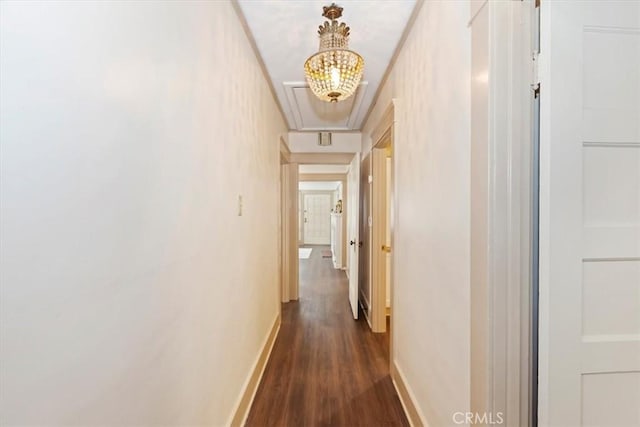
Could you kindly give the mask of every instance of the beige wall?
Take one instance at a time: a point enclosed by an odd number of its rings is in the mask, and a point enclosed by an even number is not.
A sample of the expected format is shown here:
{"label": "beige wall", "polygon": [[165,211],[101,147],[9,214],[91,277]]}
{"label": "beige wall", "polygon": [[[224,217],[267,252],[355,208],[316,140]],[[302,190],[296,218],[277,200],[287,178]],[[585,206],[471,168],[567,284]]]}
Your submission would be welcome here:
{"label": "beige wall", "polygon": [[332,145],[328,146],[319,146],[317,142],[318,140],[318,132],[289,132],[287,143],[293,153],[354,153],[359,151],[361,146],[361,132],[332,132]]}
{"label": "beige wall", "polygon": [[393,154],[397,207],[394,225],[393,358],[414,398],[424,422],[432,426],[453,425],[453,412],[469,410],[470,392],[470,144],[470,38],[468,29],[469,3],[460,1],[427,1],[423,5],[378,101],[364,128],[363,137],[364,150],[368,151],[371,144],[370,135],[393,98],[397,99],[396,117],[397,121]]}
{"label": "beige wall", "polygon": [[[229,421],[245,382],[279,310],[277,282],[278,137],[287,130],[232,6],[226,2],[154,2],[1,2],[0,23],[1,188],[2,200],[1,232],[0,412],[1,424],[220,425]],[[238,216],[238,195],[243,197],[243,216]]]}

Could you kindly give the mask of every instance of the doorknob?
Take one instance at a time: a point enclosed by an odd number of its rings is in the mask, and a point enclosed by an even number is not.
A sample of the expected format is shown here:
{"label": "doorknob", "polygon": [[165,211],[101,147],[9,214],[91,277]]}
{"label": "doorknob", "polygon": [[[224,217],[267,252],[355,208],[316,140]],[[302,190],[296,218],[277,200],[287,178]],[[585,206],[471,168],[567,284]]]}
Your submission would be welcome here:
{"label": "doorknob", "polygon": [[382,251],[389,253],[391,252],[391,247],[386,245],[382,245],[381,250],[382,248]]}
{"label": "doorknob", "polygon": [[350,241],[350,245],[353,245],[351,246],[355,245],[355,241],[353,240],[352,240]]}

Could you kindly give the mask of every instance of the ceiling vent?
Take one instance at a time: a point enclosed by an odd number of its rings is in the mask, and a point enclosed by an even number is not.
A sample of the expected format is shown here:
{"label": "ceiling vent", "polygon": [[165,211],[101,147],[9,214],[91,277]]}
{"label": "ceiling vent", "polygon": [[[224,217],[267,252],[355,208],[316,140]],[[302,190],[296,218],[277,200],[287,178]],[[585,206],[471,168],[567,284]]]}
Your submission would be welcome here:
{"label": "ceiling vent", "polygon": [[318,135],[318,145],[321,146],[331,146],[332,144],[332,134],[329,132],[319,132]]}

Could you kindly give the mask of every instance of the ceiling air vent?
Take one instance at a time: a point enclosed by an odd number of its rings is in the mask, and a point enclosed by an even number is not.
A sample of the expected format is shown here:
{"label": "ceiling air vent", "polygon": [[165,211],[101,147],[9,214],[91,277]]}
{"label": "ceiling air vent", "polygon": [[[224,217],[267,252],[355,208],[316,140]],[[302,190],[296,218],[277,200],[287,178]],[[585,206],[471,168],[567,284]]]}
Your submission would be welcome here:
{"label": "ceiling air vent", "polygon": [[332,145],[332,134],[329,132],[319,132],[318,135],[318,145],[321,146],[328,146]]}

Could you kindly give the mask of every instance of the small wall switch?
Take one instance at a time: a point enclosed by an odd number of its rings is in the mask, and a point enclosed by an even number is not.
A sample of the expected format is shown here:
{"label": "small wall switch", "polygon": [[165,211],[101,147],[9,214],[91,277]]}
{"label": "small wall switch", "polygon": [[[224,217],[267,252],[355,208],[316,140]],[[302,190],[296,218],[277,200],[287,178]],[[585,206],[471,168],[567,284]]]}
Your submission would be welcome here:
{"label": "small wall switch", "polygon": [[242,216],[243,206],[242,196],[240,194],[238,197],[238,216]]}

